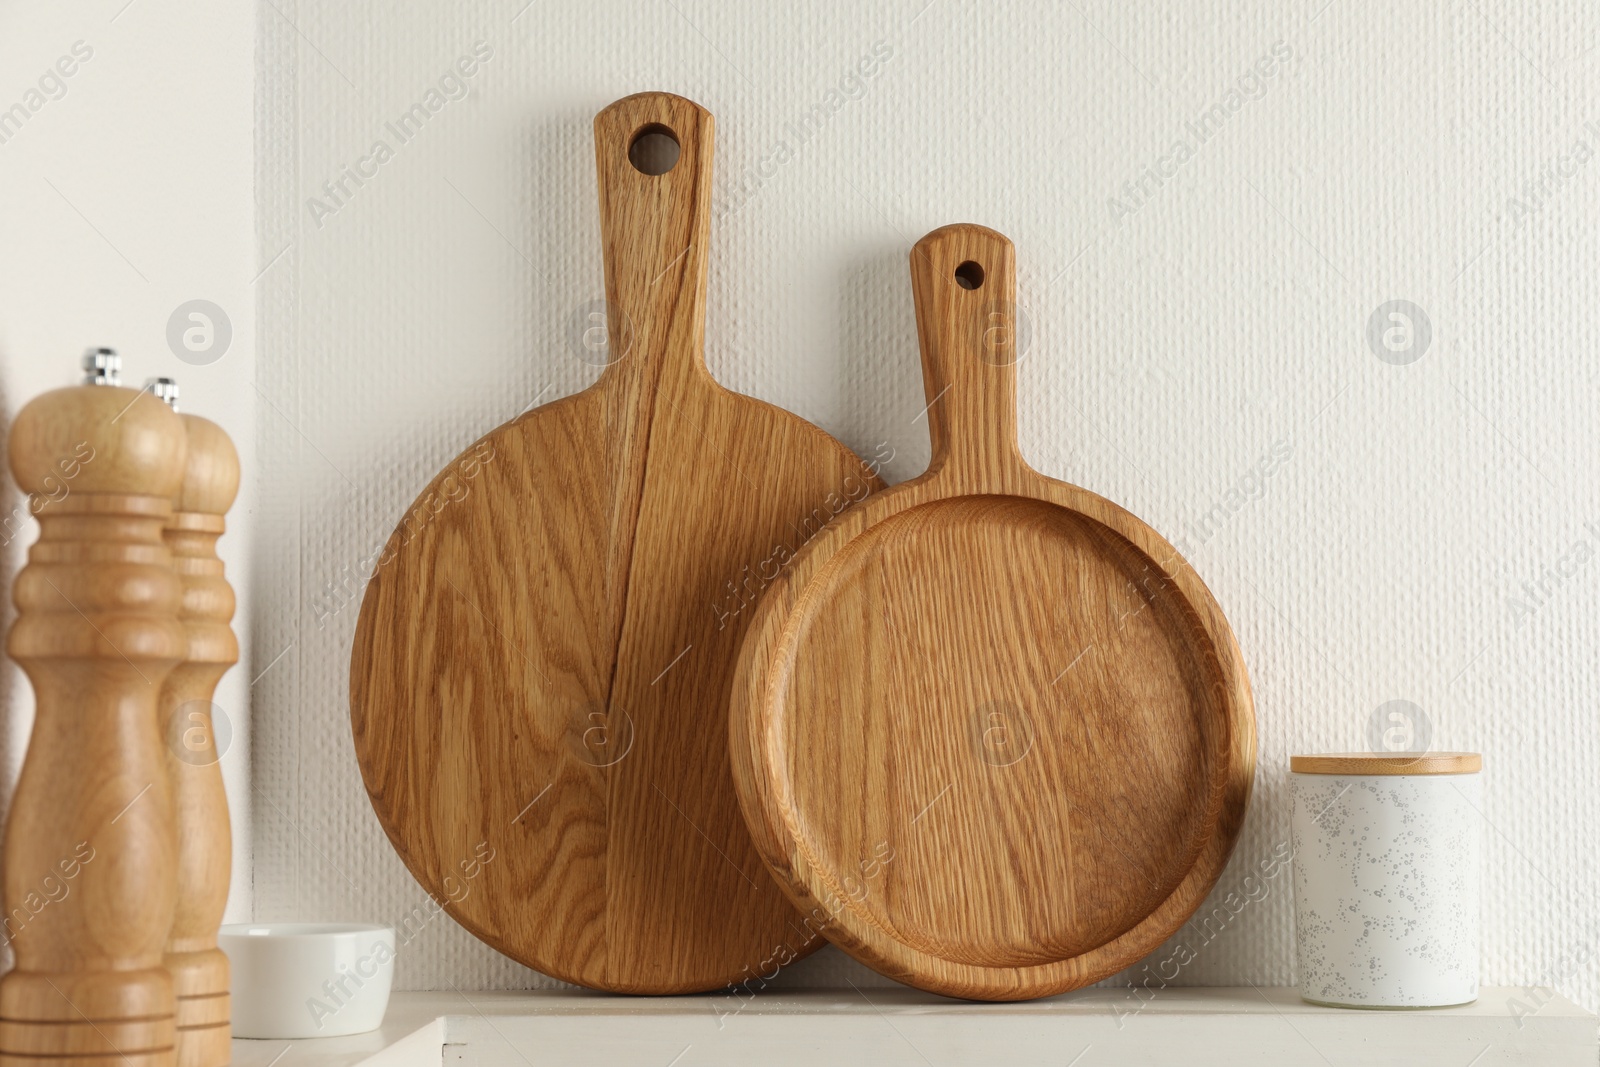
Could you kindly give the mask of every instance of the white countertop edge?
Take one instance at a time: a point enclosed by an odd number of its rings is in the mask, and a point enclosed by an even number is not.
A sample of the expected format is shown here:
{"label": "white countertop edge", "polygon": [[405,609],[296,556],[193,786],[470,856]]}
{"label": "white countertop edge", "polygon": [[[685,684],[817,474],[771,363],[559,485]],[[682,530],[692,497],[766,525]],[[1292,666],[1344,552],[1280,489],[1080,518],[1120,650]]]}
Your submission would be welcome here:
{"label": "white countertop edge", "polygon": [[659,1063],[660,1067],[749,1062],[758,1053],[766,1067],[790,1063],[935,1065],[980,1062],[1064,1064],[1081,1053],[1077,1067],[1103,1063],[1162,1063],[1179,1054],[1188,1066],[1282,1062],[1396,1064],[1455,1063],[1486,1067],[1499,1063],[1596,1064],[1600,1059],[1596,1017],[1550,990],[1486,987],[1471,1005],[1421,1011],[1360,1011],[1307,1005],[1291,987],[1171,987],[1138,998],[1126,989],[1091,989],[1044,1000],[1007,1004],[959,1002],[908,989],[776,990],[743,1000],[721,995],[637,998],[578,991],[396,992],[381,1028],[367,1034],[296,1041],[234,1040],[233,1067],[555,1067],[562,1064]]}

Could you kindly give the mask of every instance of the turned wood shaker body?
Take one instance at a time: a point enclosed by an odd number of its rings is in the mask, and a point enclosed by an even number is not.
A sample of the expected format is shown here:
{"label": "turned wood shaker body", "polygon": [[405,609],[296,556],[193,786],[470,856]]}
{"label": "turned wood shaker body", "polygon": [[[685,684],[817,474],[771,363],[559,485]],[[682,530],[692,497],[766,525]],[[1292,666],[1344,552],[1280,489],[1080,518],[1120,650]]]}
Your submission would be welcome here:
{"label": "turned wood shaker body", "polygon": [[204,418],[182,414],[188,440],[185,475],[164,534],[182,590],[180,617],[188,639],[187,657],[167,676],[157,715],[166,745],[165,762],[172,794],[177,850],[177,901],[164,959],[173,979],[176,1002],[177,1067],[223,1067],[231,1058],[229,963],[216,941],[228,894],[231,869],[231,834],[212,704],[216,683],[238,659],[238,644],[230,624],[236,601],[214,547],[225,526],[224,516],[237,495],[240,473],[237,452],[224,430]]}
{"label": "turned wood shaker body", "polygon": [[12,590],[18,613],[7,648],[26,673],[36,694],[36,718],[5,831],[4,922],[17,964],[0,982],[0,1067],[173,1067],[173,984],[162,960],[175,897],[175,845],[169,790],[156,718],[157,699],[168,673],[188,652],[179,616],[180,590],[162,534],[183,475],[187,435],[177,415],[152,395],[113,386],[85,386],[44,393],[19,412],[10,435],[10,466],[20,486],[31,495],[42,532]]}

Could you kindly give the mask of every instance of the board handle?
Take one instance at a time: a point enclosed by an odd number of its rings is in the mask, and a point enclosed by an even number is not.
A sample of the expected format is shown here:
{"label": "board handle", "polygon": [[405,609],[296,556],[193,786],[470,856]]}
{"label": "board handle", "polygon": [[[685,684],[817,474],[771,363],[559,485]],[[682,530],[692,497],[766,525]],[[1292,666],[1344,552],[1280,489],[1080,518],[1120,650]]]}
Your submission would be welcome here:
{"label": "board handle", "polygon": [[913,247],[910,261],[932,450],[929,476],[946,470],[972,479],[978,487],[1001,488],[1010,474],[1028,470],[1017,447],[1015,363],[1017,358],[1014,247],[1009,239],[994,230],[974,224],[952,224],[930,232]]}
{"label": "board handle", "polygon": [[594,125],[605,274],[608,347],[602,383],[624,379],[653,387],[668,355],[704,372],[703,341],[713,137],[712,114],[690,100],[665,92],[646,92],[620,99],[597,114]]}

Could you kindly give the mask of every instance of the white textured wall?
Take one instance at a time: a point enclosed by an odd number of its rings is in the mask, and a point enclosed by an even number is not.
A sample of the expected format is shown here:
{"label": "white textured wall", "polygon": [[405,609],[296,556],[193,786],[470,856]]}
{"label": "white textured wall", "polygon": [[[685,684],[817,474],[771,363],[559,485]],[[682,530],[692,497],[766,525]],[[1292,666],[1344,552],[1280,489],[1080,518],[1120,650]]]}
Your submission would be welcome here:
{"label": "white textured wall", "polygon": [[[283,258],[261,281],[257,649],[288,652],[256,687],[256,898],[259,917],[396,920],[426,899],[389,848],[361,789],[347,719],[347,667],[359,596],[358,568],[431,475],[467,443],[531,403],[581,389],[594,375],[568,345],[574,311],[603,293],[590,120],[611,99],[655,87],[689,95],[716,114],[718,173],[707,335],[710,369],[725,384],[798,411],[864,452],[892,443],[891,481],[917,474],[928,457],[906,257],[915,238],[948,221],[982,221],[1014,238],[1034,344],[1021,369],[1023,451],[1039,469],[1114,498],[1181,543],[1232,619],[1256,685],[1261,756],[1250,820],[1218,897],[1232,891],[1287,838],[1287,759],[1292,752],[1364,747],[1376,708],[1411,700],[1428,716],[1434,747],[1482,750],[1486,765],[1483,979],[1492,984],[1552,983],[1591,1008],[1600,1007],[1594,914],[1599,763],[1600,305],[1595,294],[1600,193],[1600,139],[1600,18],[1585,4],[1376,2],[1146,4],[794,3],[273,0],[259,9],[259,259]],[[1282,877],[1266,883],[1179,979],[1200,984],[1292,981],[1291,891]],[[440,918],[400,955],[402,986],[540,984]],[[408,144],[384,130],[480,40],[493,55]],[[1430,344],[1382,361],[1366,339],[1371,313],[1398,298],[1425,309]],[[322,188],[382,140],[394,154],[338,204]],[[861,972],[832,950],[793,970],[816,981]],[[802,143],[790,125],[843,88],[820,131]],[[874,49],[892,54],[862,87],[846,78]],[[1204,140],[1187,125],[1222,105]]]}
{"label": "white textured wall", "polygon": [[[20,407],[39,393],[79,380],[78,357],[87,346],[116,346],[124,357],[123,383],[137,386],[150,376],[176,377],[183,409],[215,420],[230,433],[244,464],[241,490],[218,548],[237,592],[241,662],[224,677],[214,696],[233,732],[221,762],[230,797],[235,873],[227,915],[237,922],[251,915],[250,678],[255,652],[250,574],[257,493],[254,280],[257,274],[252,165],[254,14],[245,5],[197,5],[179,0],[98,0],[71,4],[0,3],[0,441]],[[0,780],[9,799],[33,719],[33,693],[14,662],[0,656]],[[221,308],[231,324],[232,341],[204,366],[179,359],[167,342],[168,323],[176,309],[192,300],[206,300]],[[0,476],[0,518],[18,516],[20,532],[10,538],[0,526],[0,624],[8,631],[14,614],[8,588],[38,530],[7,468]]]}

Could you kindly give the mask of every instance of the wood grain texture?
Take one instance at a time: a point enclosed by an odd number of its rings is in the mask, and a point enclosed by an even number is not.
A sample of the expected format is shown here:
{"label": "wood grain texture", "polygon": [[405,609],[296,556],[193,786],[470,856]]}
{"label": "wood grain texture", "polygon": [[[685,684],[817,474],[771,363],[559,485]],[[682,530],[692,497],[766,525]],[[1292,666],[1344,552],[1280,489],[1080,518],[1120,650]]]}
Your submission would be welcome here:
{"label": "wood grain texture", "polygon": [[743,646],[731,704],[730,751],[739,796],[761,857],[801,910],[836,944],[886,975],[927,990],[974,999],[1013,1000],[1053,994],[1103,979],[1157,947],[1184,922],[1216,882],[1240,829],[1254,773],[1254,718],[1245,668],[1225,618],[1197,575],[1167,542],[1132,515],[1097,495],[1031,471],[1015,447],[1014,249],[1001,234],[962,224],[933,231],[910,258],[934,456],[927,472],[850,510],[809,544],[763,599]]}
{"label": "wood grain texture", "polygon": [[[352,721],[364,782],[391,841],[418,881],[476,936],[518,961],[567,981],[623,993],[707,991],[752,978],[820,946],[761,868],[740,817],[727,764],[726,711],[737,648],[756,598],[811,534],[882,483],[853,453],[803,419],[716,385],[702,361],[712,138],[712,116],[683,98],[652,92],[624,99],[599,114],[595,128],[612,360],[594,387],[528,413],[484,437],[435,480],[391,538],[365,594],[351,664]],[[633,138],[655,127],[672,131],[681,157],[665,175],[642,174],[627,159]]]}
{"label": "wood grain texture", "polygon": [[1290,766],[1291,772],[1324,775],[1384,776],[1472,774],[1481,771],[1482,759],[1479,753],[1449,752],[1396,752],[1392,753],[1349,752],[1291,756]]}
{"label": "wood grain texture", "polygon": [[77,387],[43,394],[21,410],[10,435],[10,464],[40,523],[40,535],[12,589],[18,613],[7,648],[26,673],[36,693],[35,722],[5,831],[4,927],[16,953],[16,967],[0,981],[0,1066],[174,1065],[174,993],[162,956],[175,900],[175,847],[170,798],[157,722],[157,699],[167,674],[188,650],[179,616],[180,589],[162,533],[184,470],[186,435],[177,415],[151,395],[118,387]]}
{"label": "wood grain texture", "polygon": [[215,940],[227,902],[231,871],[232,844],[227,802],[216,742],[212,699],[217,683],[238,659],[238,642],[230,625],[236,601],[215,544],[225,528],[225,515],[237,495],[240,473],[237,453],[226,433],[211,421],[185,413],[179,416],[187,434],[185,471],[164,536],[181,589],[180,619],[187,635],[187,656],[170,673],[160,695],[158,714],[165,744],[165,767],[172,794],[177,851],[177,902],[163,960],[173,979],[176,1002],[176,1067],[221,1067],[231,1059],[229,1016],[229,962]]}

